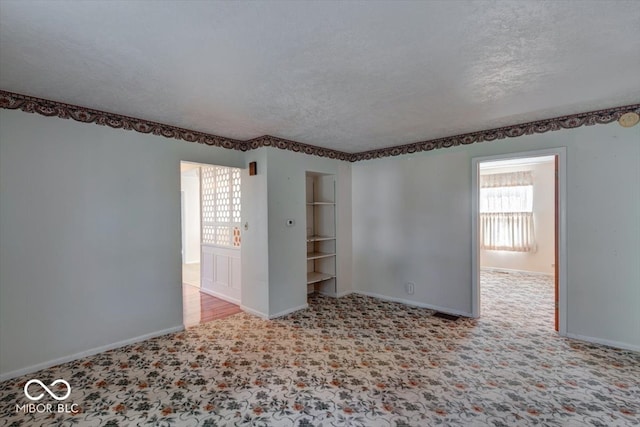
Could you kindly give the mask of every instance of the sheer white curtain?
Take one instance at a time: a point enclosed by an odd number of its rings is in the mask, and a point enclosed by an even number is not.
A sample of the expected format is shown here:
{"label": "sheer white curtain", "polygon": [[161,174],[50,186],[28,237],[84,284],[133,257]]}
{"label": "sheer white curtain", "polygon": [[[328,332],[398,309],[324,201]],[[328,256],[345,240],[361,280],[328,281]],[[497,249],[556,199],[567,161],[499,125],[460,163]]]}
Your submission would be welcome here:
{"label": "sheer white curtain", "polygon": [[535,250],[533,214],[533,177],[530,171],[521,172],[481,175],[480,180],[480,221],[481,249],[529,252]]}

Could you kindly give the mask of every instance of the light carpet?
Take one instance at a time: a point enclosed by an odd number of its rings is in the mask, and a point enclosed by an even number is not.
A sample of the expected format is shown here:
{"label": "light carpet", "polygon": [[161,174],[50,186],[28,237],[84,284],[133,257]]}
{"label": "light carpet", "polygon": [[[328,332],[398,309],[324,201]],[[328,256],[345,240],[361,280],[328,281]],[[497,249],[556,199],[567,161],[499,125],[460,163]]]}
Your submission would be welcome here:
{"label": "light carpet", "polygon": [[[242,313],[185,331],[65,364],[0,384],[1,426],[130,426],[383,426],[480,425],[611,426],[640,425],[640,354],[561,338],[553,330],[553,283],[546,276],[482,273],[483,316],[479,320],[463,319],[449,321],[433,317],[433,311],[352,295],[337,300],[317,295],[310,299],[310,308],[270,322]],[[29,403],[23,392],[24,383],[34,377],[47,384],[60,377],[70,382],[73,391],[65,403],[78,405],[76,414],[16,412],[16,404]],[[57,403],[46,396],[41,402]]]}

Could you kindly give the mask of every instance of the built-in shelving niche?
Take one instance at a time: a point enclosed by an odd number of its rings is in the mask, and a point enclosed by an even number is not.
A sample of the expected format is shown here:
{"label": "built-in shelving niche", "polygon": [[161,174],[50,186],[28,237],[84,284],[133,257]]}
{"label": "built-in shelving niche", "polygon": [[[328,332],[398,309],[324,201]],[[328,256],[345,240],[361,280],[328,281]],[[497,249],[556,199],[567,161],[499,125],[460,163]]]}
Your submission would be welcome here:
{"label": "built-in shelving niche", "polygon": [[317,292],[335,297],[337,293],[336,272],[336,202],[335,175],[312,172],[306,172],[306,224],[307,246],[307,293]]}

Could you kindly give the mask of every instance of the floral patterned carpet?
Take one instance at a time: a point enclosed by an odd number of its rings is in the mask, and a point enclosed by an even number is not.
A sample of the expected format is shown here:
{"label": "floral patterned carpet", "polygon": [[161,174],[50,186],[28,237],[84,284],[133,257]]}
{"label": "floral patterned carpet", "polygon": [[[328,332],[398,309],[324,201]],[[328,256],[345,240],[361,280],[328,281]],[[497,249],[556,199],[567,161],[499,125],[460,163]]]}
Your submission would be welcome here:
{"label": "floral patterned carpet", "polygon": [[[482,272],[483,315],[479,320],[462,319],[451,321],[432,317],[433,311],[352,295],[337,300],[320,296],[311,297],[310,308],[274,321],[265,321],[243,313],[177,333],[72,362],[0,384],[0,426],[172,426],[381,426],[482,425],[609,426],[640,425],[640,354],[559,338],[553,330],[552,283],[548,277]],[[59,378],[67,380],[73,389],[66,403],[75,405],[76,413],[16,413],[16,405],[28,404],[22,389],[30,378],[37,378],[48,384]],[[57,402],[46,396],[40,403]]]}

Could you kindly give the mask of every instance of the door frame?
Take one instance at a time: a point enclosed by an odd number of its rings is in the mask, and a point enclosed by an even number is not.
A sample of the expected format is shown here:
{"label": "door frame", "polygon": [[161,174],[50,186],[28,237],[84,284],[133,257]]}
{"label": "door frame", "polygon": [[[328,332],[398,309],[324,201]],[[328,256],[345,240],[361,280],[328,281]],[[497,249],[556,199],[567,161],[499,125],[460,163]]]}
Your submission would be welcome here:
{"label": "door frame", "polygon": [[[184,203],[185,199],[185,192],[181,189],[180,193],[181,197],[180,201],[181,205],[181,249],[182,263],[184,266],[186,257],[185,252],[186,241],[185,232],[186,234],[185,225],[185,220],[186,222],[185,213],[186,215]],[[180,178],[182,181],[182,174]]]}
{"label": "door frame", "polygon": [[479,182],[480,164],[484,162],[546,156],[556,156],[558,165],[557,172],[557,213],[556,228],[557,232],[556,251],[556,270],[557,280],[556,285],[558,293],[558,305],[557,310],[559,321],[558,330],[559,336],[566,336],[567,332],[567,246],[566,207],[566,146],[547,149],[502,154],[472,158],[472,246],[471,250],[472,256],[472,316],[476,318],[480,317],[481,311],[479,272],[480,267],[478,230],[479,210]]}

